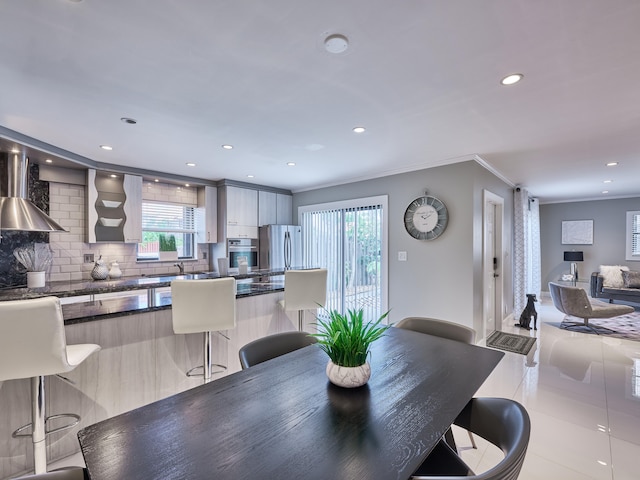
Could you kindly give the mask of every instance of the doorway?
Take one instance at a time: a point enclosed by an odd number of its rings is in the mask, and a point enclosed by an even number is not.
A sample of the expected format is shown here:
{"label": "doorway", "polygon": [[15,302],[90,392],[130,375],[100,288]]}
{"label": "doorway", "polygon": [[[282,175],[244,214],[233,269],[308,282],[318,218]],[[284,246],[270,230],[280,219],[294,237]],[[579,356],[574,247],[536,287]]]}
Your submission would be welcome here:
{"label": "doorway", "polygon": [[488,190],[484,190],[483,195],[483,327],[480,336],[486,338],[495,330],[501,330],[502,325],[503,297],[504,284],[503,275],[504,271],[503,266],[504,255],[503,242],[504,199]]}

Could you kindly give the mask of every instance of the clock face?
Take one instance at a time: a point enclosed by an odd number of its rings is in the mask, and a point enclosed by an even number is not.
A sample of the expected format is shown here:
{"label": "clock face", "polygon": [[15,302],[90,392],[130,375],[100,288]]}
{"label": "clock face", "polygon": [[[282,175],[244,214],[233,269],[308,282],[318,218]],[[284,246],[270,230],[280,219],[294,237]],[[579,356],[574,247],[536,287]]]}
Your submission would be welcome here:
{"label": "clock face", "polygon": [[437,198],[430,196],[424,196],[416,199],[407,207],[404,218],[405,227],[408,233],[413,237],[420,240],[433,240],[442,234],[447,226],[448,218],[448,213],[444,204]]}

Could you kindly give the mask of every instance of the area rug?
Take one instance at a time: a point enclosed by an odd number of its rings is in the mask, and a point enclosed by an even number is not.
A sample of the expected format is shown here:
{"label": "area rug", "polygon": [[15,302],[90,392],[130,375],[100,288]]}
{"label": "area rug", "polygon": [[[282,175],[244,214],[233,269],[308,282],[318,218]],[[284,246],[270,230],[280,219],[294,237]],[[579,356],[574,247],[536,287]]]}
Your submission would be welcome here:
{"label": "area rug", "polygon": [[619,316],[608,319],[592,319],[588,322],[591,326],[596,327],[596,331],[585,327],[577,326],[571,326],[569,322],[580,322],[583,320],[575,317],[567,316],[560,325],[561,328],[576,332],[627,339],[636,341],[640,341],[640,312],[634,312],[629,314]]}
{"label": "area rug", "polygon": [[507,333],[499,331],[494,331],[489,336],[486,342],[487,346],[494,348],[524,355],[527,355],[534,344],[537,338]]}

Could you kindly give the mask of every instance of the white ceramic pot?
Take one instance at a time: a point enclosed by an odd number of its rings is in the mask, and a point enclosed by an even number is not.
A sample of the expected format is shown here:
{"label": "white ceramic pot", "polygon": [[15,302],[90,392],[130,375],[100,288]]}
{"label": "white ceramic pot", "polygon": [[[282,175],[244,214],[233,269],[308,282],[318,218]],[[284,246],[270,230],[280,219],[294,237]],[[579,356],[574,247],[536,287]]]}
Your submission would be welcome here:
{"label": "white ceramic pot", "polygon": [[359,387],[366,384],[370,378],[371,372],[370,364],[368,362],[358,367],[344,367],[335,364],[330,360],[327,365],[326,373],[330,381],[335,385],[346,388],[352,388]]}
{"label": "white ceramic pot", "polygon": [[36,272],[27,272],[27,288],[40,288],[45,286],[45,271],[38,271]]}

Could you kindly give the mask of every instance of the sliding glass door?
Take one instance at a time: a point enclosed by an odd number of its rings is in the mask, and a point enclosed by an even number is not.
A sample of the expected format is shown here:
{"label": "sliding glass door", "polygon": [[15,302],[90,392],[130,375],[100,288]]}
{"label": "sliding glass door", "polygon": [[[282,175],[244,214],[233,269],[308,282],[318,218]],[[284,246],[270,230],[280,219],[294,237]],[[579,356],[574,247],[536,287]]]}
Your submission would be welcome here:
{"label": "sliding glass door", "polygon": [[328,288],[326,308],[344,312],[351,309],[364,309],[365,319],[374,320],[387,310],[387,224],[386,219],[387,197],[383,196],[325,204],[300,207],[304,247],[304,264],[328,268]]}

